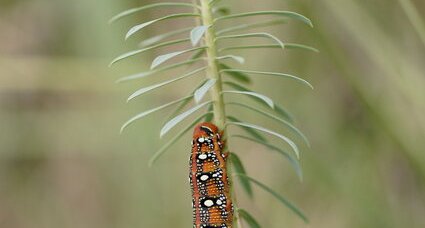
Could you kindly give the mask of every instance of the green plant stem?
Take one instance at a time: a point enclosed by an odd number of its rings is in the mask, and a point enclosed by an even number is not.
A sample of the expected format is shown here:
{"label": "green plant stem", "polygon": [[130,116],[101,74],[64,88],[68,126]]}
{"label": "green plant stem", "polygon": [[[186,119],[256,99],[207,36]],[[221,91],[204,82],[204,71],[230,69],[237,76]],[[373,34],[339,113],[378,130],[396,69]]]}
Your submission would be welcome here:
{"label": "green plant stem", "polygon": [[219,129],[223,129],[225,125],[225,114],[224,103],[223,98],[221,94],[222,88],[222,83],[218,65],[216,60],[217,56],[217,48],[215,44],[215,33],[213,24],[213,20],[211,8],[208,0],[201,0],[201,12],[202,22],[204,26],[209,26],[209,28],[205,34],[205,43],[207,47],[206,51],[207,53],[207,59],[208,63],[207,76],[210,79],[215,79],[216,81],[215,85],[211,88],[210,92],[213,103],[214,122]]}
{"label": "green plant stem", "polygon": [[[225,123],[226,119],[224,100],[222,94],[222,79],[219,70],[217,59],[217,48],[215,43],[216,37],[212,12],[212,8],[208,0],[200,0],[201,6],[201,14],[202,24],[209,27],[205,34],[205,38],[204,42],[207,47],[206,51],[207,57],[208,67],[206,71],[207,75],[207,78],[216,80],[216,82],[212,88],[210,89],[210,93],[213,104],[213,114],[214,118],[213,120],[215,124],[218,128],[223,130],[223,139],[226,139]],[[233,183],[231,175],[228,174],[231,185],[230,190],[233,201],[234,206],[236,207],[237,203],[235,195],[233,190],[232,183]],[[238,228],[243,228],[238,214],[235,210],[234,219]],[[231,173],[230,167],[231,167],[230,161],[227,161],[228,172]],[[226,144],[226,148],[223,149],[228,151],[228,144]]]}

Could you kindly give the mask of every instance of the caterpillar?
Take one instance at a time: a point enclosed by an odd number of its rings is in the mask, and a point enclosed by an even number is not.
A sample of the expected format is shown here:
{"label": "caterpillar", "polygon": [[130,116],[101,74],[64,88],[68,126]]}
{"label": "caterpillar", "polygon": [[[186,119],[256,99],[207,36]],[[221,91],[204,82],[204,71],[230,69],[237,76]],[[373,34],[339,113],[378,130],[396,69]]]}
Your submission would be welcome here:
{"label": "caterpillar", "polygon": [[189,160],[190,164],[190,172],[189,177],[192,193],[193,223],[193,228],[232,228],[233,212],[233,206],[230,193],[230,185],[227,173],[227,167],[226,162],[229,152],[223,152],[225,142],[222,141],[222,134],[214,124],[206,122],[197,125],[194,129],[191,155]]}

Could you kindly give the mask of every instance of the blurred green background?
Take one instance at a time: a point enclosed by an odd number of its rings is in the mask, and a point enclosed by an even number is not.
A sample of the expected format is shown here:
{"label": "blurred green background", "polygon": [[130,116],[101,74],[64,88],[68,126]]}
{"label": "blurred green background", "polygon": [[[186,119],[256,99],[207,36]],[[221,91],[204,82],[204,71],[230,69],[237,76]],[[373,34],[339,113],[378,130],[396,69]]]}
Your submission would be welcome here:
{"label": "blurred green background", "polygon": [[[147,160],[169,137],[158,139],[158,131],[167,113],[158,114],[139,122],[120,135],[119,126],[135,113],[184,95],[194,86],[188,80],[127,104],[125,98],[137,88],[157,81],[155,77],[127,84],[114,84],[118,77],[146,70],[150,60],[167,49],[139,56],[111,68],[106,67],[112,58],[135,47],[140,40],[171,28],[182,27],[192,22],[185,19],[157,24],[127,42],[122,41],[124,34],[131,25],[169,13],[165,10],[140,14],[110,26],[106,23],[109,18],[122,10],[148,3],[148,1],[72,0],[0,0],[0,228],[80,228],[191,227],[190,191],[187,177],[190,133],[152,168],[147,168]],[[264,227],[274,228],[287,227],[360,228],[425,227],[425,31],[424,22],[425,2],[421,0],[356,0],[286,0],[229,0],[222,3],[233,7],[233,12],[272,9],[296,11],[310,17],[315,25],[314,30],[296,21],[265,29],[287,42],[304,43],[320,49],[320,53],[290,50],[283,53],[277,50],[246,50],[235,53],[247,56],[246,68],[292,73],[308,79],[316,88],[312,91],[287,80],[268,78],[256,80],[253,87],[286,106],[296,117],[297,124],[312,141],[312,149],[302,147],[302,163],[305,179],[300,183],[286,161],[279,155],[267,152],[263,147],[232,139],[229,146],[242,158],[250,175],[266,183],[302,208],[312,221],[306,225],[269,195],[256,188],[254,201],[250,201],[238,188],[240,205],[253,213]],[[248,121],[278,130],[282,128],[253,114],[228,110]],[[244,18],[239,21],[254,21],[258,18]],[[162,79],[173,76],[165,73]]]}

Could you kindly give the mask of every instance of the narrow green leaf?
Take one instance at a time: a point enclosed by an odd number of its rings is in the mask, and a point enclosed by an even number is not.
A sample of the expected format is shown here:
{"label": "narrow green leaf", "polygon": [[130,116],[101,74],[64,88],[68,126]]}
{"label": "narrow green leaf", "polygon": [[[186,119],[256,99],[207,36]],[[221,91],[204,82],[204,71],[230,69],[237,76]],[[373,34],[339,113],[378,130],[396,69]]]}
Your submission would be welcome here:
{"label": "narrow green leaf", "polygon": [[[244,167],[239,157],[234,153],[230,153],[230,156],[229,156],[231,163],[233,166],[236,173],[246,174],[245,168]],[[240,182],[242,187],[251,198],[253,197],[252,187],[249,181],[241,179],[240,178]]]}
{"label": "narrow green leaf", "polygon": [[240,94],[252,96],[256,97],[260,99],[273,109],[274,109],[274,104],[273,100],[266,96],[255,92],[241,91],[229,91],[225,90],[227,91],[222,91],[222,93],[229,93]]}
{"label": "narrow green leaf", "polygon": [[125,53],[115,58],[109,65],[110,66],[111,66],[117,62],[136,55],[139,54],[143,53],[147,51],[156,49],[157,48],[168,46],[172,45],[189,41],[189,39],[185,38],[187,39],[182,39],[170,41],[159,44],[149,47],[132,51]]}
{"label": "narrow green leaf", "polygon": [[[260,45],[251,45],[237,46],[227,47],[219,49],[218,48],[218,52],[220,52],[232,50],[251,49],[266,48],[281,48],[281,46],[280,45],[272,44],[262,44]],[[286,49],[298,49],[311,51],[315,52],[319,52],[319,50],[312,47],[300,44],[290,43],[286,43],[285,46]]]}
{"label": "narrow green leaf", "polygon": [[[267,142],[267,139],[262,135],[255,130],[251,128],[247,127],[242,127],[243,130],[248,134],[257,139],[261,141]],[[226,116],[227,119],[234,122],[242,122],[237,118],[233,116]]]}
{"label": "narrow green leaf", "polygon": [[186,50],[174,52],[162,55],[159,56],[154,59],[152,63],[150,68],[153,69],[157,67],[163,63],[177,56],[190,52],[202,49],[204,49],[207,47],[195,47],[197,48],[186,49]]}
{"label": "narrow green leaf", "polygon": [[269,193],[273,196],[288,208],[294,212],[297,215],[305,222],[307,223],[309,222],[307,217],[305,216],[303,212],[290,202],[287,200],[282,196],[274,191],[270,188],[269,187],[253,178],[243,174],[235,174],[235,176],[237,176],[240,178],[246,179],[254,183],[265,191]]}
{"label": "narrow green leaf", "polygon": [[130,9],[122,12],[113,17],[109,20],[109,23],[112,23],[118,20],[131,15],[135,13],[143,11],[149,9],[157,7],[185,7],[196,8],[197,6],[193,4],[187,3],[181,3],[169,2],[165,2],[163,3],[156,3],[147,5],[140,7]]}
{"label": "narrow green leaf", "polygon": [[256,28],[271,26],[275,25],[282,24],[286,23],[286,20],[282,19],[272,19],[274,20],[270,20],[252,23],[242,24],[235,26],[229,27],[222,30],[216,32],[216,35],[219,36],[226,33],[231,33],[243,30],[246,30]]}
{"label": "narrow green leaf", "polygon": [[184,101],[189,100],[194,96],[192,95],[190,95],[174,101],[168,103],[158,107],[148,110],[138,114],[130,119],[122,125],[121,130],[120,128],[120,133],[122,133],[125,129],[127,127],[134,122],[150,114],[168,107],[173,105]]}
{"label": "narrow green leaf", "polygon": [[190,58],[191,59],[199,58],[200,57],[205,53],[205,49],[201,49],[196,51],[195,52]]}
{"label": "narrow green leaf", "polygon": [[[238,207],[237,212],[240,218],[243,218],[251,228],[261,228],[261,226],[259,224],[252,215],[251,215],[246,211]],[[241,180],[244,178],[240,178]]]}
{"label": "narrow green leaf", "polygon": [[235,35],[219,36],[216,39],[216,41],[226,39],[236,39],[241,38],[258,37],[263,37],[271,39],[277,43],[283,50],[285,46],[283,42],[279,39],[271,34],[262,32],[263,33],[251,33]]}
{"label": "narrow green leaf", "polygon": [[[199,60],[204,59],[202,58],[198,58],[203,55],[205,51],[205,49],[201,49],[196,51],[195,52],[192,56],[191,56],[187,62],[189,62],[188,64],[189,66],[193,63]],[[178,106],[166,120],[165,122],[167,122],[183,109],[190,101],[184,101]],[[195,91],[201,87],[206,81],[202,81],[197,87],[196,85],[195,89],[189,94],[193,95]]]}
{"label": "narrow green leaf", "polygon": [[230,81],[224,81],[223,84],[230,86],[230,87],[239,91],[246,91],[251,92],[253,91],[249,89],[234,82]]}
{"label": "narrow green leaf", "polygon": [[149,167],[151,167],[167,150],[188,131],[192,129],[196,124],[198,124],[201,119],[212,114],[213,113],[205,113],[203,114],[197,118],[190,124],[184,129],[178,133],[172,138],[165,143],[158,151],[153,154],[149,161]]}
{"label": "narrow green leaf", "polygon": [[243,57],[234,55],[227,55],[223,56],[217,57],[217,60],[231,59],[242,65],[243,64],[245,63],[245,59]]}
{"label": "narrow green leaf", "polygon": [[[294,119],[291,113],[281,106],[275,103],[274,106],[274,110],[280,117],[284,118],[290,122],[290,123],[294,123]],[[258,99],[253,99],[256,101],[260,104],[265,106],[263,102],[262,101]]]}
{"label": "narrow green leaf", "polygon": [[288,43],[284,46],[288,49],[299,49],[303,50],[312,51],[317,53],[321,52],[319,50],[313,47],[301,44],[293,43]]}
{"label": "narrow green leaf", "polygon": [[140,42],[138,46],[141,47],[146,47],[152,45],[170,37],[172,37],[178,35],[183,34],[192,30],[194,28],[190,27],[188,28],[184,28],[161,34],[148,38]]}
{"label": "narrow green leaf", "polygon": [[275,103],[275,109],[274,109],[278,115],[279,114],[282,117],[288,120],[289,122],[294,123],[294,119],[291,113],[281,106]]}
{"label": "narrow green leaf", "polygon": [[189,65],[202,59],[203,58],[199,58],[197,59],[193,59],[185,61],[167,66],[158,69],[140,73],[135,74],[120,78],[116,82],[120,83],[121,82],[143,78],[151,75],[169,70],[177,68],[181,66]]}
{"label": "narrow green leaf", "polygon": [[288,74],[283,73],[271,72],[266,72],[256,71],[237,69],[223,69],[225,70],[221,70],[221,72],[240,72],[248,74],[253,74],[266,75],[283,77],[292,79],[305,85],[306,85],[312,89],[314,89],[312,85],[307,81],[296,76]]}
{"label": "narrow green leaf", "polygon": [[[291,114],[285,110],[285,109],[278,105],[279,104],[274,103],[274,110],[280,117],[285,118],[288,122],[292,123],[294,122]],[[241,91],[246,91],[251,92],[253,91],[249,89],[236,83],[229,81],[224,81],[223,83],[233,88],[234,89]],[[264,105],[264,103],[262,100],[255,97],[250,97],[252,98],[259,103],[259,104]],[[268,107],[269,107],[267,104],[265,105]]]}
{"label": "narrow green leaf", "polygon": [[310,147],[310,144],[306,136],[297,128],[292,124],[291,123],[276,116],[264,111],[257,108],[249,105],[236,102],[229,102],[225,104],[228,105],[234,105],[246,108],[256,112],[270,118],[275,120],[283,124],[288,127],[291,131],[297,135],[305,142],[308,147]]}
{"label": "narrow green leaf", "polygon": [[212,10],[214,14],[225,15],[229,15],[231,11],[229,7],[221,6],[219,7],[213,7],[213,9]]}
{"label": "narrow green leaf", "polygon": [[[186,106],[186,105],[190,103],[190,100],[186,100],[186,101],[181,102],[176,109],[171,112],[171,113],[166,119],[162,125],[163,125],[167,122],[173,118],[183,110]],[[201,87],[207,80],[203,80],[200,84],[198,84],[195,88],[189,95],[194,95],[195,91]]]}
{"label": "narrow green leaf", "polygon": [[[205,117],[205,122],[212,122],[212,120],[214,116],[215,115],[208,115],[206,116]],[[211,104],[209,105],[208,106],[208,112],[213,113],[213,105]]]}
{"label": "narrow green leaf", "polygon": [[214,21],[216,22],[218,21],[231,19],[236,18],[252,16],[265,15],[276,15],[285,17],[301,21],[311,27],[313,27],[311,20],[304,16],[300,14],[294,12],[288,11],[258,11],[254,12],[251,12],[236,14],[220,17],[215,19]]}
{"label": "narrow green leaf", "polygon": [[186,111],[175,117],[166,123],[162,128],[160,132],[160,136],[161,138],[170,130],[179,123],[192,114],[201,108],[210,103],[211,103],[211,101],[207,101],[207,102],[202,103]]}
{"label": "narrow green leaf", "polygon": [[234,125],[249,128],[267,133],[275,136],[279,138],[285,142],[292,148],[296,155],[299,160],[300,157],[300,153],[298,148],[296,144],[290,139],[286,137],[281,134],[275,132],[260,126],[259,126],[244,122],[227,122],[226,125]]}
{"label": "narrow green leaf", "polygon": [[194,28],[193,28],[190,33],[190,38],[192,45],[192,46],[196,46],[202,38],[206,31],[208,30],[209,26],[198,26]]}
{"label": "narrow green leaf", "polygon": [[215,79],[208,79],[207,82],[194,92],[194,99],[196,103],[199,103],[203,98],[210,88],[215,84],[217,80]]}
{"label": "narrow green leaf", "polygon": [[157,22],[158,22],[169,19],[185,17],[199,17],[200,15],[201,14],[189,13],[182,13],[178,14],[173,14],[169,15],[159,18],[143,23],[132,27],[133,28],[130,28],[125,37],[125,39],[127,39],[134,34],[144,28],[148,26]]}
{"label": "narrow green leaf", "polygon": [[[224,72],[234,79],[247,84],[251,83],[251,79],[250,78],[247,74],[238,72]],[[231,67],[225,64],[221,63],[219,63],[219,66],[221,70],[229,69],[233,69]]]}
{"label": "narrow green leaf", "polygon": [[142,88],[136,91],[128,97],[127,102],[137,97],[153,90],[161,87],[175,82],[183,79],[196,74],[197,73],[206,69],[206,67],[201,67],[203,68],[200,68],[185,74],[181,76],[167,81],[150,86]]}
{"label": "narrow green leaf", "polygon": [[303,181],[303,174],[302,169],[298,160],[293,158],[288,152],[281,148],[267,142],[246,136],[242,135],[230,135],[229,137],[241,138],[247,140],[263,145],[269,149],[277,152],[282,155],[289,161],[291,165],[294,169],[298,177],[301,182]]}

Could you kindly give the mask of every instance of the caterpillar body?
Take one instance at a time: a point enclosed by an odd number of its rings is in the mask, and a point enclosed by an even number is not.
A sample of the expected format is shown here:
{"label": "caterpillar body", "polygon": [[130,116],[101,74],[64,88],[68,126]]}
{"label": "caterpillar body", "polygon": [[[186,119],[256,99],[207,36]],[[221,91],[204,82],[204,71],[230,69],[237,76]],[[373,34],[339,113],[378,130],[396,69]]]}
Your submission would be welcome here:
{"label": "caterpillar body", "polygon": [[223,152],[224,144],[221,137],[222,135],[214,124],[206,122],[197,125],[194,130],[190,160],[190,172],[189,177],[192,193],[193,223],[193,228],[232,228],[233,212],[233,206],[231,200],[229,178],[228,180],[226,161],[228,156],[228,152]]}

